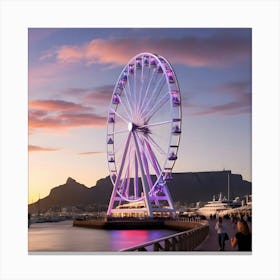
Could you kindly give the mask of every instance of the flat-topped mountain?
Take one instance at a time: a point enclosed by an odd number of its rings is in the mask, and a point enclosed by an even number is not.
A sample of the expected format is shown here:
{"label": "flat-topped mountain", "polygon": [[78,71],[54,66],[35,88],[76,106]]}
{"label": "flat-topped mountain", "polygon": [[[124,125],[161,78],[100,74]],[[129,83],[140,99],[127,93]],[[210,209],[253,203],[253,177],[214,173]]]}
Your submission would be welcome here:
{"label": "flat-topped mountain", "polygon": [[[66,207],[78,206],[83,207],[90,205],[108,205],[113,186],[109,177],[98,180],[95,186],[89,188],[84,185],[77,182],[73,179],[69,177],[65,184],[52,188],[48,196],[34,203],[29,205],[29,212],[36,212],[38,209],[43,210]],[[229,171],[213,171],[211,172],[196,172],[176,173],[172,174],[173,180],[168,183],[169,190],[174,201],[189,203],[200,201],[207,201],[211,200],[213,195],[217,195],[221,192],[227,197],[228,177]],[[251,182],[244,180],[240,174],[230,174],[229,176],[230,188],[230,198],[233,198],[237,196],[241,197],[248,194],[251,194]]]}

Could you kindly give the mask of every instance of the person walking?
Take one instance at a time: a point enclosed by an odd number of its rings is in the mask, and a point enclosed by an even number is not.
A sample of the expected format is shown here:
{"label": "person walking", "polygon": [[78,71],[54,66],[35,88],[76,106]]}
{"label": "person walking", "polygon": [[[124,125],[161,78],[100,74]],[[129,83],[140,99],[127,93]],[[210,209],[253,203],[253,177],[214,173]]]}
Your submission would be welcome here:
{"label": "person walking", "polygon": [[215,226],[215,229],[217,232],[218,237],[219,251],[224,251],[225,245],[225,239],[227,234],[226,234],[224,226],[222,222],[222,217],[219,217],[217,222]]}
{"label": "person walking", "polygon": [[232,248],[238,247],[238,251],[251,251],[252,249],[252,238],[251,233],[248,226],[247,222],[243,220],[239,220],[237,223],[237,232],[233,238],[231,238],[231,244]]}

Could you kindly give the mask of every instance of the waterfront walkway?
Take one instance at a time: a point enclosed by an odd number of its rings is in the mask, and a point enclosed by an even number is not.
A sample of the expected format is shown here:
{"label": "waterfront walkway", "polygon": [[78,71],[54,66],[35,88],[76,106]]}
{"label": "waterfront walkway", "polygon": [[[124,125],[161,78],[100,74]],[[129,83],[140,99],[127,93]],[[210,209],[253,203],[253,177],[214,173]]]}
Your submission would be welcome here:
{"label": "waterfront walkway", "polygon": [[[197,247],[196,247],[195,251],[218,251],[219,247],[217,239],[217,233],[215,229],[216,220],[209,220],[209,233],[205,240]],[[235,235],[236,231],[236,224],[232,224],[230,220],[223,219],[223,223],[225,227],[230,239]],[[230,240],[226,240],[228,241],[225,241],[225,251],[237,251],[237,248],[232,248],[230,244]]]}

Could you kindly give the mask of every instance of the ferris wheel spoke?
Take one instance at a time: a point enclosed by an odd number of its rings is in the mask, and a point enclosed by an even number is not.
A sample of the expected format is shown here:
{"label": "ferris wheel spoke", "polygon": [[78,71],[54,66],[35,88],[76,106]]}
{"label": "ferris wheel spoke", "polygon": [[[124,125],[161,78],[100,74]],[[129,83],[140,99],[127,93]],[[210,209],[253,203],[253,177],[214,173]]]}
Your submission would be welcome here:
{"label": "ferris wheel spoke", "polygon": [[138,127],[140,128],[148,127],[155,126],[159,126],[172,123],[172,121],[163,121],[165,122],[160,122],[148,124]]}
{"label": "ferris wheel spoke", "polygon": [[149,163],[150,159],[148,160],[149,153],[145,144],[146,140],[145,136],[142,136],[142,154],[142,159],[144,166],[146,175],[150,190],[151,190],[153,186],[153,182]]}
{"label": "ferris wheel spoke", "polygon": [[136,115],[138,115],[139,111],[139,106],[141,102],[141,98],[140,98],[141,96],[144,83],[143,77],[144,67],[143,62],[143,58],[142,56],[141,66],[142,64],[141,69],[140,84],[141,84],[140,87],[139,91],[137,92],[139,99],[137,100],[138,102],[136,104]]}
{"label": "ferris wheel spoke", "polygon": [[[141,85],[139,91],[137,91],[138,99],[137,97],[136,110],[136,115],[139,115],[139,109],[140,105],[139,105],[141,102],[141,98],[140,98],[143,86],[143,81],[141,76]],[[142,68],[143,70],[143,67]]]}
{"label": "ferris wheel spoke", "polygon": [[136,86],[137,76],[136,78],[137,74],[137,70],[135,66],[134,67],[134,77],[133,75],[134,79],[133,93],[134,99],[134,104],[135,106],[134,107],[136,112],[137,104],[137,90]]}
{"label": "ferris wheel spoke", "polygon": [[146,109],[142,116],[143,119],[145,119],[145,122],[148,122],[157,111],[162,108],[163,105],[168,101],[169,101],[169,96],[165,94],[165,95],[162,96],[159,101],[152,105],[149,109],[149,110]]}
{"label": "ferris wheel spoke", "polygon": [[[146,101],[145,105],[143,109],[142,114],[143,112],[146,113],[148,111],[150,106],[155,102],[159,95],[158,93],[160,92],[162,88],[164,84],[164,83],[162,83],[162,81],[162,77],[164,76],[161,76],[161,78],[155,87],[155,88],[151,93],[147,100]],[[159,92],[158,90],[157,92],[159,86],[160,86],[160,84],[161,86]],[[163,84],[162,85],[161,84],[161,83]]]}
{"label": "ferris wheel spoke", "polygon": [[111,108],[110,107],[111,112],[115,113],[115,114],[121,118],[122,120],[128,124],[130,121],[131,120],[129,120],[125,117],[123,116],[115,110]]}
{"label": "ferris wheel spoke", "polygon": [[120,188],[120,191],[122,195],[126,195],[127,191],[127,183],[129,175],[129,164],[126,168],[126,170],[124,178],[122,180]]}
{"label": "ferris wheel spoke", "polygon": [[[141,87],[139,91],[139,96],[141,97],[143,92],[144,90],[145,92],[145,86],[148,80],[149,80],[150,74],[150,68],[146,69],[146,66],[143,65],[142,68],[141,83]],[[138,115],[141,109],[141,106],[144,98],[141,98],[140,97],[138,104],[137,109],[136,111]],[[147,71],[148,69],[148,73],[147,75]]]}
{"label": "ferris wheel spoke", "polygon": [[118,172],[117,177],[115,183],[116,187],[118,185],[121,179],[122,173],[126,158],[129,147],[131,136],[131,132],[130,132],[127,138],[126,143],[124,149],[123,155],[121,161],[121,162],[119,170],[119,174]]}
{"label": "ferris wheel spoke", "polygon": [[[147,87],[143,98],[141,102],[140,109],[139,111],[141,112],[143,109],[144,104],[145,106],[147,95],[149,91],[151,83],[154,77],[155,72],[156,72],[154,68],[152,75],[152,77],[150,79]],[[150,67],[149,69],[149,75],[150,73]]]}
{"label": "ferris wheel spoke", "polygon": [[[151,187],[152,187],[152,183],[150,174],[148,164],[143,147],[143,140],[136,134],[138,133],[133,133],[134,138],[135,142],[138,160],[138,161],[140,165],[141,173],[141,177],[143,188],[145,191],[143,192],[148,192]],[[141,143],[141,145],[138,144]]]}
{"label": "ferris wheel spoke", "polygon": [[[163,79],[164,76],[162,75],[155,88],[152,92],[150,97],[148,99],[146,103],[144,109],[143,107],[143,111],[141,111],[142,116],[146,114],[150,109],[150,106],[155,102],[158,97],[160,92],[161,92],[162,88],[164,85],[164,83],[162,83]],[[158,90],[158,94],[157,95],[157,90],[160,84],[162,84],[159,91]]]}
{"label": "ferris wheel spoke", "polygon": [[169,101],[169,97],[167,96],[163,96],[165,97],[161,99],[160,102],[159,102],[153,106],[146,116],[147,121],[151,121],[150,120],[158,111],[159,110],[165,105],[165,103]]}
{"label": "ferris wheel spoke", "polygon": [[167,156],[167,154],[156,142],[152,137],[151,135],[148,135],[147,140],[148,138],[148,140],[158,151],[161,155],[166,156]]}
{"label": "ferris wheel spoke", "polygon": [[164,88],[164,83],[162,83],[159,90],[157,91],[159,92],[155,92],[151,97],[151,100],[149,104],[150,104],[152,108],[157,105],[160,101],[161,103],[162,98],[165,98],[166,92],[163,92],[163,96],[161,93],[162,93],[162,89]]}
{"label": "ferris wheel spoke", "polygon": [[148,154],[147,152],[148,156],[148,157],[154,170],[158,177],[161,173],[161,169],[156,156],[153,151],[148,141],[145,138],[145,145],[147,146]]}
{"label": "ferris wheel spoke", "polygon": [[145,153],[143,149],[142,153],[142,157],[145,173],[146,178],[148,183],[149,189],[151,190],[153,186],[153,184],[150,172],[149,167],[148,161]]}
{"label": "ferris wheel spoke", "polygon": [[[136,137],[136,135],[137,134],[133,133],[135,146],[136,146],[135,153],[135,157],[136,161],[135,159],[136,164],[135,165],[137,168],[137,172],[134,173],[138,175],[138,165],[139,163],[140,171],[140,178],[142,183],[142,187],[144,191],[144,186],[146,185],[145,183],[145,179],[143,177],[144,173],[143,175],[143,169],[142,160],[140,155],[139,146],[137,142],[138,141]],[[138,185],[138,181],[139,179],[137,179],[137,187],[139,187]],[[137,177],[139,178],[139,176]]]}
{"label": "ferris wheel spoke", "polygon": [[[143,88],[141,92],[141,96],[143,92],[144,94],[144,95],[140,100],[138,108],[138,112],[141,112],[141,110],[143,102],[145,102],[145,97],[147,90],[147,86]],[[148,84],[149,86],[150,80],[150,74],[151,70],[152,69],[148,68],[149,69],[145,71],[147,72],[148,71],[148,74],[146,73],[145,77],[145,80],[144,78],[143,83],[144,85]]]}
{"label": "ferris wheel spoke", "polygon": [[132,115],[132,110],[130,106],[130,102],[127,96],[125,89],[124,88],[125,93],[124,95],[127,101],[128,107],[130,112],[129,113],[126,107],[126,105],[120,96],[119,98],[121,105],[123,105],[122,107],[126,113],[127,116],[130,120]]}
{"label": "ferris wheel spoke", "polygon": [[127,99],[128,97],[130,101],[129,104],[131,112],[131,117],[133,114],[132,112],[135,111],[135,103],[133,99],[133,96],[131,87],[130,82],[130,77],[132,76],[128,75],[127,82],[128,92],[127,90],[128,95],[127,93]]}

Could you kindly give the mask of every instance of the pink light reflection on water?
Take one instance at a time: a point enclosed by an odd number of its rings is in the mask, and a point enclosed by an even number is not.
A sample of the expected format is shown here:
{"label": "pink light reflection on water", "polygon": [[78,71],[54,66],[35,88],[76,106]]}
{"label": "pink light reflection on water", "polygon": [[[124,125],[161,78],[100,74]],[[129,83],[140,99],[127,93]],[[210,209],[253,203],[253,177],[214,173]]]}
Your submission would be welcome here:
{"label": "pink light reflection on water", "polygon": [[105,230],[76,227],[72,227],[72,221],[63,221],[65,222],[52,223],[32,224],[28,231],[28,248],[29,252],[106,252],[114,252],[154,240],[166,236],[176,233],[175,231],[169,230]]}

